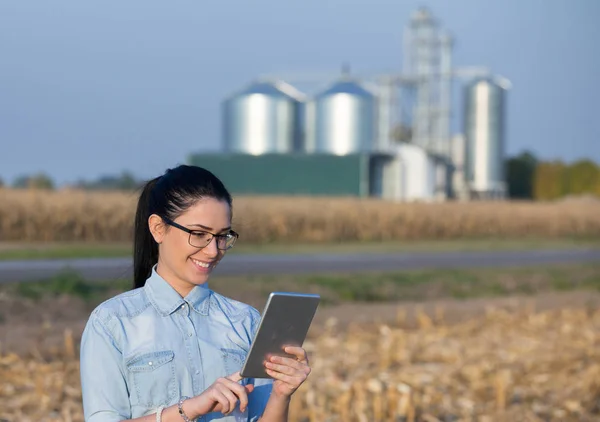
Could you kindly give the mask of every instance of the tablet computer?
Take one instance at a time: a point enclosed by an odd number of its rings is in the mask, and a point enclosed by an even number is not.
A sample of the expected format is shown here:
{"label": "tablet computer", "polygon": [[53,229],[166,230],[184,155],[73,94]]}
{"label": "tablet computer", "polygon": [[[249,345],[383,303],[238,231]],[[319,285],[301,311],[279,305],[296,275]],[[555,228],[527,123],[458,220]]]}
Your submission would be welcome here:
{"label": "tablet computer", "polygon": [[259,326],[256,332],[240,375],[245,378],[271,378],[265,371],[264,362],[269,355],[293,357],[283,351],[283,346],[302,346],[317,309],[320,299],[319,295],[313,294],[284,292],[272,292],[269,296],[264,309]]}

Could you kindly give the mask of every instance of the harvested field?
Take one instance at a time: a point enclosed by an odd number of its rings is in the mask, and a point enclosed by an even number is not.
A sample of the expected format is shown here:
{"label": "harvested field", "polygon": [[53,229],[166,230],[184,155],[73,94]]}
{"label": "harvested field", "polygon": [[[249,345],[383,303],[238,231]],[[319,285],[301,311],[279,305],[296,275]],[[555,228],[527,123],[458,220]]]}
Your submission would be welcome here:
{"label": "harvested field", "polygon": [[[484,202],[462,203],[402,204],[373,199],[365,200],[348,198],[252,197],[239,196],[234,201],[234,225],[245,243],[262,244],[273,242],[298,242],[386,241],[420,239],[516,238],[600,238],[600,201],[570,202]],[[131,239],[136,193],[87,192],[64,190],[54,192],[0,189],[0,240],[21,242],[60,241],[123,242]]]}
{"label": "harvested field", "polygon": [[[419,311],[410,320],[401,308],[388,321],[342,324],[335,318],[320,319],[305,346],[310,352],[313,374],[297,394],[292,406],[290,420],[298,422],[469,421],[590,421],[600,419],[600,309],[595,305],[542,310],[526,307],[516,309],[488,308],[478,316],[456,321],[447,321],[443,307],[428,313]],[[34,351],[26,355],[0,354],[0,419],[11,421],[82,421],[77,354],[77,337],[68,329],[58,350]]]}

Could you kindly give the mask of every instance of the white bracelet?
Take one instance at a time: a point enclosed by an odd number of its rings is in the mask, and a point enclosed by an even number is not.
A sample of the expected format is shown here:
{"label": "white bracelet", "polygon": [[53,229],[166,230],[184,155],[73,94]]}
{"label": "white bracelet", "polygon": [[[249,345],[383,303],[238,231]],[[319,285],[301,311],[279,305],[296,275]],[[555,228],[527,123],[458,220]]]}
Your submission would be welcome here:
{"label": "white bracelet", "polygon": [[162,418],[162,413],[165,407],[166,406],[161,406],[157,409],[156,416],[156,422],[161,422]]}

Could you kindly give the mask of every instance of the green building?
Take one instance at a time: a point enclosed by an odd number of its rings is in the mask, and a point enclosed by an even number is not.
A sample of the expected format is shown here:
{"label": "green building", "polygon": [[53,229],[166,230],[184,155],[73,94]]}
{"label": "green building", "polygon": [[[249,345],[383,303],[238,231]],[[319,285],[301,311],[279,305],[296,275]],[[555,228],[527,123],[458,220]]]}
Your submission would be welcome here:
{"label": "green building", "polygon": [[252,155],[231,153],[194,154],[189,156],[187,164],[203,167],[216,174],[233,194],[262,195],[358,196],[362,197],[371,195],[376,188],[372,180],[372,161],[377,158],[367,154],[355,154],[340,156],[325,154],[305,154],[301,153]]}

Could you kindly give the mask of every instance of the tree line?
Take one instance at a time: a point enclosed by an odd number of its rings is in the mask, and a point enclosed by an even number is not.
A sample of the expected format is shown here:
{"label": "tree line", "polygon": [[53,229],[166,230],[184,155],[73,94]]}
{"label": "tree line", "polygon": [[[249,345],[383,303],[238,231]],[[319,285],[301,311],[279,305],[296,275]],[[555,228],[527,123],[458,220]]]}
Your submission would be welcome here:
{"label": "tree line", "polygon": [[[130,173],[126,171],[116,176],[102,176],[95,180],[89,181],[81,180],[69,186],[70,187],[87,190],[134,190],[139,188],[144,182],[137,179]],[[19,177],[13,182],[12,187],[18,189],[42,189],[51,190],[55,188],[55,184],[51,177],[43,173],[31,175],[24,175]],[[2,180],[0,180],[0,187],[4,186]]]}
{"label": "tree line", "polygon": [[[514,199],[552,200],[571,195],[595,195],[600,196],[600,166],[590,160],[581,160],[568,164],[558,161],[540,161],[530,152],[526,151],[505,161],[506,169],[508,196]],[[71,186],[77,188],[91,190],[131,190],[138,189],[144,181],[136,179],[130,172],[124,172],[117,176],[103,176],[93,181],[80,181]],[[48,175],[41,173],[29,176],[22,176],[16,179],[12,185],[12,188],[54,189],[55,185],[52,179]],[[0,188],[4,185],[0,180]]]}
{"label": "tree line", "polygon": [[524,152],[519,155],[508,159],[506,165],[507,184],[509,197],[517,199],[552,200],[568,196],[593,195],[600,196],[600,166],[590,160],[579,160],[569,164],[559,161],[540,161],[531,152]]}

